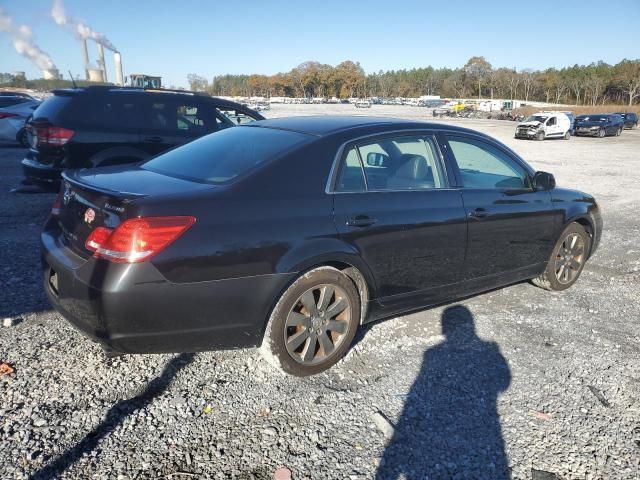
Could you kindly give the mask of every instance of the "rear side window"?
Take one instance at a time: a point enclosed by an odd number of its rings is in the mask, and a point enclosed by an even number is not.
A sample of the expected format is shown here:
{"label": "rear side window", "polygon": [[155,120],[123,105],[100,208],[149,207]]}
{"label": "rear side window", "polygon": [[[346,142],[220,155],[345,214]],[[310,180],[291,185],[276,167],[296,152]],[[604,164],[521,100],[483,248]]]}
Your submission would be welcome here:
{"label": "rear side window", "polygon": [[[367,189],[373,191],[427,190],[445,187],[445,181],[440,161],[439,153],[431,136],[406,136],[389,137],[373,142],[361,144],[348,150],[344,157],[337,176],[336,191],[343,192],[363,191]],[[366,177],[366,188],[363,173]]]}
{"label": "rear side window", "polygon": [[204,137],[161,155],[143,164],[142,168],[171,176],[204,183],[220,184],[229,182],[236,178],[292,149],[309,141],[314,137],[304,134],[265,128],[241,127],[227,129]]}
{"label": "rear side window", "polygon": [[145,110],[145,119],[144,126],[153,130],[175,134],[197,137],[234,125],[224,117],[212,106],[191,98],[164,98],[161,94],[150,99],[150,104]]}

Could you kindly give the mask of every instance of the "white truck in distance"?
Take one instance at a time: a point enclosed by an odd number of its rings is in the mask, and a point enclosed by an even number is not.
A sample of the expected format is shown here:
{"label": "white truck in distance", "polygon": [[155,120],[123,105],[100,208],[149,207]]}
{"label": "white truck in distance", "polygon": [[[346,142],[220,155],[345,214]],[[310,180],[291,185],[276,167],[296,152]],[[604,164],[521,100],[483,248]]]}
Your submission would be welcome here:
{"label": "white truck in distance", "polygon": [[541,141],[547,138],[563,138],[568,141],[571,137],[572,122],[567,114],[560,112],[539,112],[530,116],[516,127],[515,138],[526,139],[535,139]]}

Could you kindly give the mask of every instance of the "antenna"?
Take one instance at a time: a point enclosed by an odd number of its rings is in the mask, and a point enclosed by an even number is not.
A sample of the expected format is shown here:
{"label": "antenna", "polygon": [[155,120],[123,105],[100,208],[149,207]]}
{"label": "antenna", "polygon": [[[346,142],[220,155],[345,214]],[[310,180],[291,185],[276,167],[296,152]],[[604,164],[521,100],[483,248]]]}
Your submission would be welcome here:
{"label": "antenna", "polygon": [[78,88],[76,84],[75,80],[70,70],[68,72],[70,76],[74,89],[77,88]]}

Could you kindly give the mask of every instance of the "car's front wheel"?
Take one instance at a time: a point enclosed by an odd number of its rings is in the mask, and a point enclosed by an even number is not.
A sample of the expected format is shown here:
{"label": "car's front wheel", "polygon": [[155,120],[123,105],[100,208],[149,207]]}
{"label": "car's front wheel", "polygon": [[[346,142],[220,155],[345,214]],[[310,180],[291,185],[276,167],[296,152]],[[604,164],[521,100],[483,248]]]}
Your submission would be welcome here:
{"label": "car's front wheel", "polygon": [[601,128],[598,132],[598,137],[600,138],[604,138],[606,134],[606,132],[604,128]]}
{"label": "car's front wheel", "polygon": [[568,288],[574,284],[580,275],[584,267],[590,247],[590,237],[582,225],[574,222],[567,226],[560,236],[552,252],[544,272],[538,277],[531,280],[535,285],[548,290],[560,291]]}
{"label": "car's front wheel", "polygon": [[541,141],[543,141],[545,138],[545,132],[543,131],[539,131],[536,136],[536,140]]}
{"label": "car's front wheel", "polygon": [[321,267],[312,270],[299,277],[282,295],[273,310],[267,325],[261,348],[263,356],[272,364],[287,373],[297,376],[306,376],[319,373],[329,368],[345,355],[353,339],[359,324],[360,312],[360,298],[355,285],[349,277],[332,267]]}
{"label": "car's front wheel", "polygon": [[621,126],[616,132],[616,136],[620,136],[622,132],[623,128]]}

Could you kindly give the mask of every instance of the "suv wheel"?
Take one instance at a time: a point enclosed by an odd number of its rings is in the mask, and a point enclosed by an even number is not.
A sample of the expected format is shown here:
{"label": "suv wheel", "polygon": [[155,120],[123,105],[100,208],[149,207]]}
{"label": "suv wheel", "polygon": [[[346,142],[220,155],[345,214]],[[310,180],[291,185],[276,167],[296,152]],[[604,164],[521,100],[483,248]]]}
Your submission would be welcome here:
{"label": "suv wheel", "polygon": [[532,279],[532,283],[537,286],[548,290],[559,291],[564,290],[573,285],[580,275],[584,267],[590,247],[590,238],[585,229],[579,223],[571,223],[565,229],[560,236],[551,254],[544,272],[538,277]]}
{"label": "suv wheel", "polygon": [[273,310],[267,326],[261,349],[266,360],[286,373],[298,376],[306,376],[319,373],[329,368],[342,358],[347,351],[354,337],[359,324],[360,314],[360,300],[356,287],[351,279],[333,267],[321,267],[310,271],[300,277],[283,293]]}

